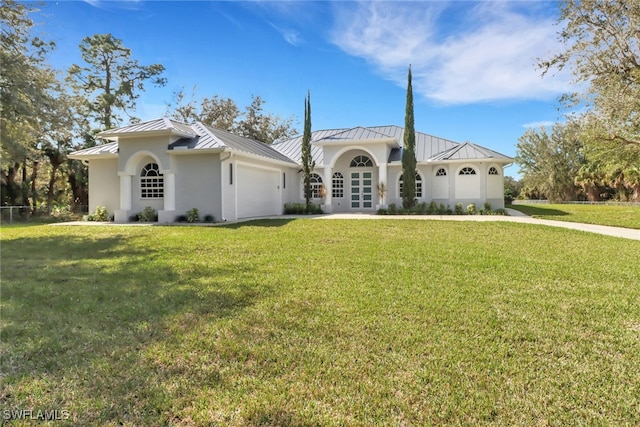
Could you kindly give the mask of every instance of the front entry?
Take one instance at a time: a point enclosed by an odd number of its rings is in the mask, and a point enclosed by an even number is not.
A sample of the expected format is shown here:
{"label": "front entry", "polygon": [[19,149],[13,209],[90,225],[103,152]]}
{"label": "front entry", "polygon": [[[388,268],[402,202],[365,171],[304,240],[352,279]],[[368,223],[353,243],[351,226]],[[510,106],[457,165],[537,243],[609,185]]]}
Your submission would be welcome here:
{"label": "front entry", "polygon": [[351,172],[351,209],[360,209],[362,208],[367,209],[373,208],[373,188],[372,184],[373,180],[372,177],[373,175],[371,171],[360,171],[356,172]]}

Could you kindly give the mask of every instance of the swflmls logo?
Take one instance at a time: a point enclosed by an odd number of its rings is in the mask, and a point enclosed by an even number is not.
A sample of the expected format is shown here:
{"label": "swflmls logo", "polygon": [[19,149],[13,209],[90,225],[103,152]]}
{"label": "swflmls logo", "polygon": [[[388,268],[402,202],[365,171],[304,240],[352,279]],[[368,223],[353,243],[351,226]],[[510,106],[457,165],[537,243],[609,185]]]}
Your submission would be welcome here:
{"label": "swflmls logo", "polygon": [[70,418],[70,411],[66,410],[43,410],[7,409],[2,410],[2,416],[5,421],[14,420],[30,420],[47,421],[66,420]]}

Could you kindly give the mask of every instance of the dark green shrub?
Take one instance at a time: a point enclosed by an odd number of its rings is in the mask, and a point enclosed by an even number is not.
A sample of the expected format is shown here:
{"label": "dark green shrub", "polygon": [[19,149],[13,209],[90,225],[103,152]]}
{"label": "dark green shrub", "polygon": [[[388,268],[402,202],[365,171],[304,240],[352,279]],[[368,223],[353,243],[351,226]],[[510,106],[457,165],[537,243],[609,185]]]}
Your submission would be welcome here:
{"label": "dark green shrub", "polygon": [[458,215],[463,215],[465,214],[462,203],[457,203],[454,208],[455,214]]}
{"label": "dark green shrub", "polygon": [[97,206],[99,207],[96,207],[95,211],[87,216],[87,220],[92,221],[105,222],[109,220],[109,216],[106,207],[102,206]]}
{"label": "dark green shrub", "polygon": [[427,212],[425,212],[429,215],[433,215],[437,214],[438,210],[438,207],[436,202],[435,201],[431,201],[428,206],[427,208]]}
{"label": "dark green shrub", "polygon": [[137,214],[138,220],[141,222],[157,222],[158,220],[158,216],[156,210],[148,206],[146,207],[145,207],[143,211]]}
{"label": "dark green shrub", "polygon": [[178,215],[175,220],[176,222],[180,222],[182,223],[187,222],[187,216],[185,215]]}
{"label": "dark green shrub", "polygon": [[443,215],[446,214],[447,209],[443,203],[440,203],[438,206],[437,212],[439,215]]}
{"label": "dark green shrub", "polygon": [[213,215],[209,214],[208,214],[204,216],[204,222],[208,223],[212,223],[215,222],[215,217]]}
{"label": "dark green shrub", "polygon": [[377,215],[388,215],[388,213],[387,209],[383,208],[379,208],[377,211]]}
{"label": "dark green shrub", "polygon": [[486,214],[490,214],[492,212],[492,208],[490,203],[489,202],[485,202],[483,205],[483,209],[485,213]]}
{"label": "dark green shrub", "polygon": [[193,208],[188,211],[187,212],[187,221],[190,223],[200,222],[199,213],[199,212],[197,208]]}
{"label": "dark green shrub", "polygon": [[397,207],[395,203],[391,203],[388,207],[388,213],[391,215],[396,215],[398,212]]}

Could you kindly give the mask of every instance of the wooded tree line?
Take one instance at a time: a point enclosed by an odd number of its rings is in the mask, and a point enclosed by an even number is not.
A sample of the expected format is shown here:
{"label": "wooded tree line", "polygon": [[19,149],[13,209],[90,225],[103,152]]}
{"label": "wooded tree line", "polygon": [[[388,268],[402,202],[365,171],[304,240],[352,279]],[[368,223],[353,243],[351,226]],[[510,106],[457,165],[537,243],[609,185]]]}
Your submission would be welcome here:
{"label": "wooded tree line", "polygon": [[524,187],[522,193],[527,197],[543,197],[556,201],[580,199],[599,200],[614,199],[640,202],[640,2],[623,0],[563,0],[561,4],[560,30],[559,37],[566,49],[538,62],[543,75],[569,67],[573,72],[575,92],[564,94],[560,99],[560,106],[567,112],[564,121],[554,124],[551,128],[531,129],[521,136],[517,148],[516,161],[522,170]]}
{"label": "wooded tree line", "polygon": [[[42,39],[33,33],[39,11],[34,5],[13,0],[4,0],[0,5],[1,34],[0,39],[0,119],[1,157],[0,174],[1,205],[29,206],[33,214],[39,210],[50,212],[57,207],[74,210],[88,204],[88,177],[86,165],[66,158],[70,152],[100,144],[95,135],[100,131],[140,121],[134,115],[136,102],[149,84],[161,87],[167,84],[163,64],[142,65],[120,39],[110,34],[97,34],[85,37],[79,45],[83,63],[71,65],[67,70],[56,70],[48,62],[48,56],[55,48],[55,43]],[[173,94],[173,98],[167,102],[167,117],[186,122],[197,121],[267,143],[297,134],[293,116],[284,119],[264,111],[265,101],[259,96],[253,96],[251,104],[242,111],[232,99],[215,96],[196,99],[195,88],[188,100],[183,89]]]}

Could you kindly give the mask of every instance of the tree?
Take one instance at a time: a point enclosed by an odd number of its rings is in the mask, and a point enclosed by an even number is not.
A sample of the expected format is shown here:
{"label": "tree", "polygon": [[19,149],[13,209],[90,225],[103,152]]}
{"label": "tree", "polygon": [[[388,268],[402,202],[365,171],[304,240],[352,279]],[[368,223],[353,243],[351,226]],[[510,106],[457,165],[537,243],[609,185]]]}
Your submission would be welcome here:
{"label": "tree", "polygon": [[310,91],[305,101],[304,118],[304,126],[301,149],[301,154],[302,170],[304,177],[304,190],[306,206],[306,211],[311,212],[311,204],[312,192],[310,178],[315,165],[311,151],[311,128],[312,130],[311,118]]}
{"label": "tree", "polygon": [[[56,94],[60,91],[54,70],[46,63],[46,55],[55,45],[32,35],[33,21],[29,15],[38,11],[34,6],[10,0],[0,3],[0,18],[2,22],[0,37],[0,62],[2,69],[0,76],[0,134],[2,165],[2,203],[26,205],[34,192],[40,152],[39,147],[42,136],[57,113]],[[16,177],[22,175],[22,183],[18,184]],[[31,165],[31,174],[27,169]]]}
{"label": "tree", "polygon": [[229,98],[222,98],[216,95],[210,98],[205,97],[198,101],[195,98],[196,88],[194,85],[190,98],[187,102],[184,88],[173,93],[173,102],[167,104],[167,115],[174,119],[185,123],[198,122],[220,129],[228,131],[233,131],[235,127],[235,122],[240,116],[240,111],[234,101]]}
{"label": "tree", "polygon": [[294,117],[283,119],[276,115],[263,112],[263,106],[266,102],[259,96],[252,96],[252,103],[245,108],[245,112],[241,113],[236,103],[230,98],[220,98],[217,94],[209,98],[205,97],[197,101],[195,100],[195,86],[188,101],[183,89],[174,93],[172,102],[167,104],[167,116],[183,122],[190,122],[199,121],[210,126],[232,132],[268,144],[280,139],[294,137],[298,131],[293,127]]}
{"label": "tree", "polygon": [[282,119],[276,115],[263,113],[263,106],[265,102],[260,96],[252,96],[252,101],[250,105],[246,107],[242,119],[238,121],[235,127],[235,132],[239,135],[269,144],[277,140],[294,136],[298,132],[292,127],[293,117]]}
{"label": "tree", "polygon": [[593,176],[600,176],[609,181],[618,179],[612,174],[623,174],[630,177],[626,185],[640,187],[637,170],[640,163],[640,30],[640,2],[624,0],[563,0],[561,4],[561,15],[559,19],[562,29],[559,33],[559,39],[566,48],[548,59],[539,60],[539,64],[544,74],[556,69],[571,68],[576,86],[583,91],[565,94],[560,100],[567,108],[580,107],[581,137],[584,144],[586,161],[596,163],[590,167]]}
{"label": "tree", "polygon": [[166,85],[166,78],[159,76],[166,70],[162,64],[154,64],[146,66],[140,65],[137,60],[131,58],[131,50],[123,45],[123,41],[110,34],[97,34],[90,37],[85,37],[80,44],[81,55],[87,66],[72,65],[68,72],[70,82],[74,89],[85,96],[88,109],[92,117],[103,130],[112,128],[115,123],[121,121],[120,112],[130,117],[130,112],[135,109],[136,101],[139,97],[139,92],[144,90],[144,86],[147,81],[157,86],[162,86]]}
{"label": "tree", "polygon": [[520,171],[523,175],[523,182],[526,188],[535,189],[541,192],[551,201],[564,201],[575,200],[577,195],[577,188],[575,182],[575,177],[584,163],[584,158],[582,154],[582,146],[579,136],[579,130],[576,123],[569,123],[565,124],[554,124],[550,135],[544,127],[539,130],[529,129],[520,137],[517,145],[516,162],[520,167]]}
{"label": "tree", "polygon": [[411,67],[409,67],[408,76],[408,82],[406,100],[405,125],[404,132],[404,141],[402,155],[403,183],[402,199],[404,208],[408,209],[414,206],[416,202],[415,195],[415,179],[416,171],[415,140],[414,109],[413,103],[412,84],[412,78]]}

